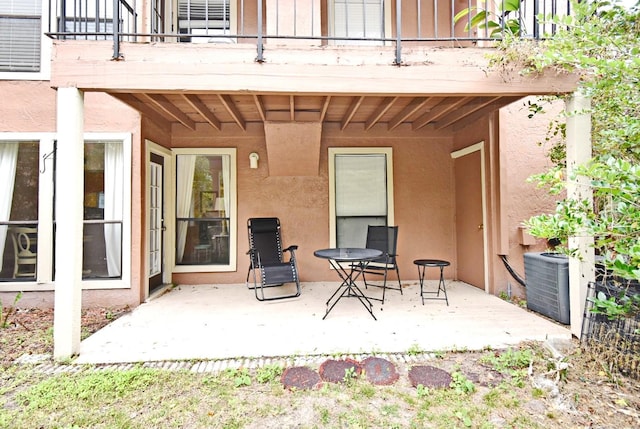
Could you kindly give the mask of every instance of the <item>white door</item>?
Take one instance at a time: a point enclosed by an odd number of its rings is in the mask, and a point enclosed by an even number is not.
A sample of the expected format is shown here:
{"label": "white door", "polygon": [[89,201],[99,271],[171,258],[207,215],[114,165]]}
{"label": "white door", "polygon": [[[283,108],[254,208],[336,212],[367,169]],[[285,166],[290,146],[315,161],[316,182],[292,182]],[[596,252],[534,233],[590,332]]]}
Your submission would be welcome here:
{"label": "white door", "polygon": [[164,255],[163,248],[164,233],[165,229],[164,222],[164,158],[154,153],[150,153],[148,193],[149,197],[149,202],[148,245],[149,288],[148,293],[150,294],[163,284]]}

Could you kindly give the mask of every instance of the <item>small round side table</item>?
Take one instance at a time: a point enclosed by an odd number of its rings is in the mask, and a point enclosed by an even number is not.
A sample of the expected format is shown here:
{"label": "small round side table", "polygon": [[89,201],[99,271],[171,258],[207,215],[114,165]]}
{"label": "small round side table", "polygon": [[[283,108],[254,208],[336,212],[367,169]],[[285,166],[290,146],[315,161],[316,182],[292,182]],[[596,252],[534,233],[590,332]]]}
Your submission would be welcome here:
{"label": "small round side table", "polygon": [[[418,259],[413,261],[413,262],[418,268],[420,287],[420,293],[423,306],[425,298],[426,299],[445,300],[448,307],[449,304],[443,273],[444,267],[449,266],[450,262],[445,260],[433,259]],[[434,267],[440,269],[440,277],[437,291],[424,291],[424,280],[425,272],[427,267]],[[434,297],[425,297],[425,294],[435,294]],[[440,297],[440,292],[443,291],[444,297]]]}

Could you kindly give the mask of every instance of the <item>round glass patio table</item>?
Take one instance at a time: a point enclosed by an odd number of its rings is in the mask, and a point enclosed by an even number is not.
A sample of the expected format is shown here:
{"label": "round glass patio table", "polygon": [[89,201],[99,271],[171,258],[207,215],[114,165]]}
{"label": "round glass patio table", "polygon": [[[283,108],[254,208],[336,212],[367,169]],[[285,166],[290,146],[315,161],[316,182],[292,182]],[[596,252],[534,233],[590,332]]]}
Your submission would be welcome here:
{"label": "round glass patio table", "polygon": [[342,281],[339,287],[327,301],[327,309],[323,319],[324,320],[337,303],[344,297],[354,297],[358,299],[373,318],[377,320],[373,312],[373,306],[371,302],[364,294],[355,282],[369,263],[371,261],[382,256],[382,251],[374,249],[360,248],[329,248],[314,251],[314,256],[324,259],[327,259],[338,274]]}

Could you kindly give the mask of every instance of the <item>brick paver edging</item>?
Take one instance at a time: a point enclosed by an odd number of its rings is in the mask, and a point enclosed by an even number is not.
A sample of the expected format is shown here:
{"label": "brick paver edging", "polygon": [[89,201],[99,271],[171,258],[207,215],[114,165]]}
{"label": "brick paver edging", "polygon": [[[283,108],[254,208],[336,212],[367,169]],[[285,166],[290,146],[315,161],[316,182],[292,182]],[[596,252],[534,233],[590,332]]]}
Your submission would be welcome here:
{"label": "brick paver edging", "polygon": [[228,369],[238,369],[242,368],[255,369],[271,365],[279,365],[283,367],[307,366],[318,367],[328,359],[352,359],[360,361],[373,356],[385,359],[391,362],[405,364],[416,364],[435,358],[433,353],[400,354],[381,354],[358,354],[318,355],[248,358],[219,359],[211,360],[159,361],[127,363],[90,364],[58,363],[52,360],[51,355],[25,355],[17,359],[14,363],[24,365],[32,365],[35,371],[47,374],[70,373],[77,373],[91,371],[117,370],[122,371],[138,368],[151,368],[172,371],[186,370],[196,373],[218,373]]}

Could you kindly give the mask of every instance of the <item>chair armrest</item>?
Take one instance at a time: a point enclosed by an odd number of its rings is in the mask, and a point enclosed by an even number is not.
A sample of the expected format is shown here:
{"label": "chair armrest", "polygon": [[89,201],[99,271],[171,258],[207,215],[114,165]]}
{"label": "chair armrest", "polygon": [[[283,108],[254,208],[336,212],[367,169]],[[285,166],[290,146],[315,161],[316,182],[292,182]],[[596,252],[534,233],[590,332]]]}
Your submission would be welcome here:
{"label": "chair armrest", "polygon": [[289,252],[290,254],[289,261],[294,264],[296,264],[296,260],[295,251],[296,250],[298,249],[298,245],[292,245],[282,250],[284,255],[284,252]]}

